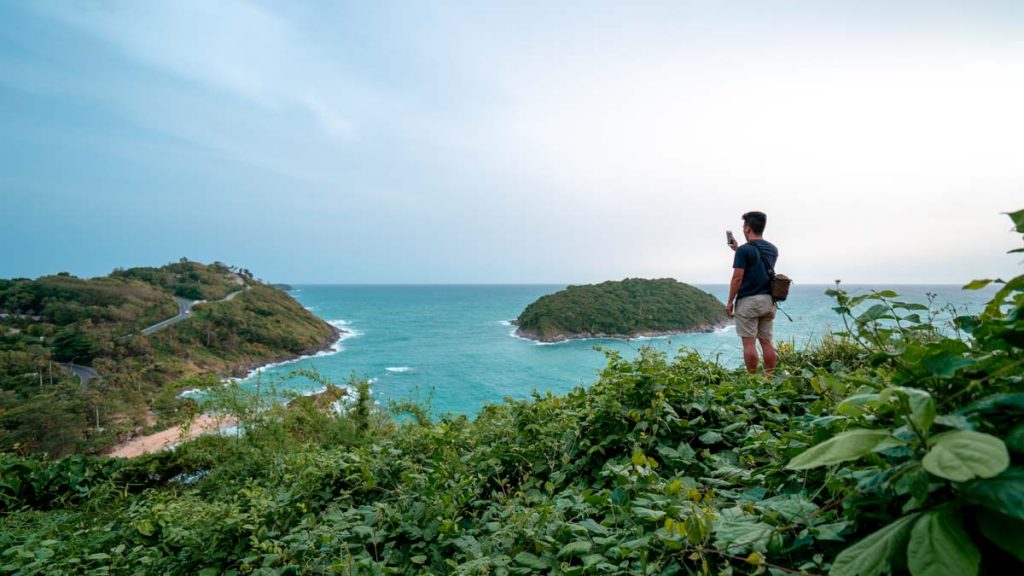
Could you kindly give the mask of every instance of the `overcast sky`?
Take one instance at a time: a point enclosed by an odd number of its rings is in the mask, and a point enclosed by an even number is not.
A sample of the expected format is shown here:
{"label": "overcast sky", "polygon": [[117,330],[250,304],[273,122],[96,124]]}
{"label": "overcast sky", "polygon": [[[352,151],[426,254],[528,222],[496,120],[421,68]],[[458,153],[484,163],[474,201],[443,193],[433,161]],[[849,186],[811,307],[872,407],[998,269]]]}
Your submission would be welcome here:
{"label": "overcast sky", "polygon": [[66,270],[83,277],[105,274],[116,267],[157,265],[182,258],[238,264],[269,280],[302,283],[579,283],[627,277],[673,277],[693,283],[725,283],[732,267],[724,231],[740,231],[739,214],[751,209],[768,212],[767,238],[781,247],[778,268],[802,283],[963,283],[973,278],[1021,274],[1021,257],[1004,254],[1021,243],[1003,212],[1024,209],[1024,2],[769,2],[526,2],[278,2],[132,1],[2,2],[0,14],[0,277],[34,276]]}

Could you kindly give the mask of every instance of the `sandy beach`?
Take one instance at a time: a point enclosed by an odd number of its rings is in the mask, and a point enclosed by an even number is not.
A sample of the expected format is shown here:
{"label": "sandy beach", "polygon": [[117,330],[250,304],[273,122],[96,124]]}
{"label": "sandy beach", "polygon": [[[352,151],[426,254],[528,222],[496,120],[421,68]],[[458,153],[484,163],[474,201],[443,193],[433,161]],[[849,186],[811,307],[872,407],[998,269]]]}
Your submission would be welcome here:
{"label": "sandy beach", "polygon": [[235,425],[237,421],[233,416],[202,414],[195,418],[186,433],[181,426],[175,427],[148,435],[137,437],[115,446],[107,453],[108,456],[115,457],[130,458],[161,450],[184,440],[188,440]]}
{"label": "sandy beach", "polygon": [[[195,418],[187,432],[183,433],[182,426],[174,427],[147,435],[137,437],[116,445],[105,454],[112,457],[130,458],[161,450],[171,445],[236,425],[237,421],[233,416],[202,414]],[[328,341],[318,348],[307,353],[263,363],[240,367],[247,377],[259,370],[296,361],[307,358],[336,353],[341,350],[337,346],[346,336],[351,335],[350,331],[331,325],[332,335]]]}

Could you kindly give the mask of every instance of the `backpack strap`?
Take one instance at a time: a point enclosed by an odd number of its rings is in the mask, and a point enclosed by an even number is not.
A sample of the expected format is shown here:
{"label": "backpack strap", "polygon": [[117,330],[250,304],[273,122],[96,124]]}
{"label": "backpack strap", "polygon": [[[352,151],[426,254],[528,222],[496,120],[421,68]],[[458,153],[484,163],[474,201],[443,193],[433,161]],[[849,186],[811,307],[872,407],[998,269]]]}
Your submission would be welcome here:
{"label": "backpack strap", "polygon": [[757,244],[752,241],[747,242],[752,245],[757,253],[764,269],[770,280],[775,276],[774,266],[769,267],[767,261],[764,257],[763,254]]}
{"label": "backpack strap", "polygon": [[[776,275],[773,266],[769,267],[765,258],[755,242],[751,242],[747,242],[752,245],[757,253],[760,260],[769,278],[769,286],[771,287]],[[779,304],[779,301],[775,300],[774,295],[773,295],[772,299],[777,311],[785,315],[789,321],[793,321],[792,317],[782,309]]]}

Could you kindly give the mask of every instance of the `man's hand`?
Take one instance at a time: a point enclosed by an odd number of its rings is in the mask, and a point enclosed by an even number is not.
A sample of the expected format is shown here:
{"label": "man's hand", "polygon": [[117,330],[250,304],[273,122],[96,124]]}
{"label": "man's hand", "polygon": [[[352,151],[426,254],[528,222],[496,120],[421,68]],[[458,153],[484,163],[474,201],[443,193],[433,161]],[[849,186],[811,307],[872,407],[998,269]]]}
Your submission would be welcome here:
{"label": "man's hand", "polygon": [[742,281],[745,272],[745,268],[734,268],[732,277],[730,281],[730,287],[729,294],[727,298],[727,314],[733,317],[734,303],[738,294]]}
{"label": "man's hand", "polygon": [[728,245],[735,252],[738,248],[738,243],[734,238]]}

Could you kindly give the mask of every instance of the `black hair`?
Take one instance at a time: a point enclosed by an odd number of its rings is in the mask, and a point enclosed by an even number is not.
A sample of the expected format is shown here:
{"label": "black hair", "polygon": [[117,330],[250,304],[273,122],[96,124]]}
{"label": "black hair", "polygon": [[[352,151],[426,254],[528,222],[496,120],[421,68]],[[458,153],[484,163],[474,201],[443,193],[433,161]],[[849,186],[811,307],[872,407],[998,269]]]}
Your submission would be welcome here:
{"label": "black hair", "polygon": [[758,211],[752,211],[743,214],[742,217],[744,224],[750,228],[753,232],[759,236],[762,235],[765,227],[767,218],[765,213]]}

